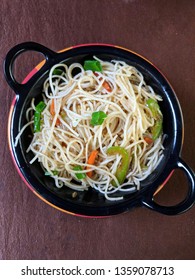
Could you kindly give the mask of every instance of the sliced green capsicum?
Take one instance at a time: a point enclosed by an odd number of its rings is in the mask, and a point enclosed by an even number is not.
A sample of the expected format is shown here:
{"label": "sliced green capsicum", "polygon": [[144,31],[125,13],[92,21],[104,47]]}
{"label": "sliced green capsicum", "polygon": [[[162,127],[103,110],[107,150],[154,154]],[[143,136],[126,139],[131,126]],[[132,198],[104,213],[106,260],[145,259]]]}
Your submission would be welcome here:
{"label": "sliced green capsicum", "polygon": [[86,173],[83,173],[82,170],[83,170],[81,166],[80,165],[74,166],[73,169],[75,171],[82,171],[78,173],[75,173],[75,174],[78,180],[79,179],[80,180],[85,178],[86,177]]}
{"label": "sliced green capsicum", "polygon": [[151,129],[152,135],[152,139],[155,140],[159,137],[162,132],[163,118],[162,113],[161,113],[159,105],[157,101],[151,98],[149,98],[146,102],[146,104],[152,113],[153,118],[154,116],[155,121],[154,125]]}
{"label": "sliced green capsicum", "polygon": [[100,62],[96,60],[88,60],[84,61],[84,69],[85,71],[90,70],[96,72],[102,72],[102,66]]}
{"label": "sliced green capsicum", "polygon": [[162,118],[160,118],[156,120],[154,125],[151,129],[152,135],[152,139],[155,140],[161,135],[162,131],[162,126],[163,122]]}
{"label": "sliced green capsicum", "polygon": [[[119,184],[121,185],[125,180],[129,167],[130,161],[130,157],[128,153],[125,148],[117,146],[113,146],[109,148],[108,147],[107,154],[110,155],[115,155],[119,154],[122,157],[120,166],[117,169],[115,175],[117,179]],[[111,181],[112,185],[116,187],[117,185],[115,181],[113,180]]]}
{"label": "sliced green capsicum", "polygon": [[38,132],[40,131],[41,121],[41,114],[45,108],[46,106],[46,104],[42,101],[41,100],[38,104],[37,106],[36,104],[34,115],[34,132]]}

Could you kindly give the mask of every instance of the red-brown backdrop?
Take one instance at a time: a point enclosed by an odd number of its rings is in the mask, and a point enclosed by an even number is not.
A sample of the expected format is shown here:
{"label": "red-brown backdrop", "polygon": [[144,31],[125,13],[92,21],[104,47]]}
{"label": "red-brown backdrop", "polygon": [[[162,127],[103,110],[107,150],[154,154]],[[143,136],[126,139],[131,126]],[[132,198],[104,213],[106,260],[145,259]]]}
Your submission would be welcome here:
{"label": "red-brown backdrop", "polygon": [[[153,62],[168,78],[176,92],[183,111],[185,126],[185,136],[182,157],[191,167],[195,167],[194,143],[195,121],[194,107],[195,95],[195,2],[182,0],[165,1],[145,0],[80,0],[38,0],[34,1],[0,0],[0,60],[1,65],[8,50],[18,43],[25,41],[35,41],[43,44],[56,51],[72,45],[95,42],[109,43],[123,46],[141,54]],[[162,215],[144,208],[135,209],[125,214],[103,219],[88,219],[71,216],[57,211],[40,200],[24,185],[14,167],[9,153],[7,141],[7,122],[9,110],[14,94],[5,82],[1,66],[0,75],[0,167],[0,259],[146,259],[195,259],[195,207],[184,214],[172,217]],[[186,195],[186,181],[182,172],[177,171],[159,195],[157,200],[168,205],[178,202]],[[42,58],[33,54],[24,55],[18,63],[16,77],[21,81],[25,76]]]}

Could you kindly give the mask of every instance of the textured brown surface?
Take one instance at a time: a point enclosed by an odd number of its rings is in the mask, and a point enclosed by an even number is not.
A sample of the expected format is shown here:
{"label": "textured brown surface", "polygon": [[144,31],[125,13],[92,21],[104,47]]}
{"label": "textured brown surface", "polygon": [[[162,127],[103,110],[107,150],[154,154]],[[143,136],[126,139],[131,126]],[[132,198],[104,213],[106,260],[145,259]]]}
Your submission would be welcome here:
{"label": "textured brown surface", "polygon": [[[119,45],[129,48],[143,55],[153,62],[168,78],[176,92],[182,108],[185,122],[185,139],[182,153],[182,157],[191,167],[195,169],[194,139],[195,127],[194,123],[195,117],[194,109],[195,93],[195,2],[191,0],[166,1],[100,0],[64,0],[38,0],[34,1],[0,0],[0,64],[2,65],[6,53],[10,48],[18,43],[31,40],[41,43],[56,51],[72,45],[93,42],[101,42]],[[24,184],[17,173],[12,162],[7,143],[7,120],[9,110],[14,94],[5,82],[1,65],[0,76],[0,167],[0,259],[195,259],[195,207],[185,214],[174,217],[168,217],[143,208],[136,209],[128,213],[104,219],[85,219],[64,214],[52,208],[37,198]],[[184,197],[186,190],[186,182],[182,172],[177,171],[163,190],[158,196],[158,200],[165,204],[176,203]],[[17,76],[20,81],[40,60],[40,56],[31,55],[24,55],[23,62],[17,63],[24,66],[17,68]]]}

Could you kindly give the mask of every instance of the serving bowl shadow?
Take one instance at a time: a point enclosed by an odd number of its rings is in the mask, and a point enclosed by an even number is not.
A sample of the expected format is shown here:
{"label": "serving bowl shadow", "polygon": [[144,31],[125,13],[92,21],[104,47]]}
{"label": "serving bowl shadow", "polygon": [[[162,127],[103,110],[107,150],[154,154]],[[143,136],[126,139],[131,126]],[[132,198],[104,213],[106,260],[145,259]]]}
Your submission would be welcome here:
{"label": "serving bowl shadow", "polygon": [[[184,134],[184,129],[182,113],[179,102],[173,89],[168,81],[160,71],[150,62],[145,58],[134,52],[121,47],[105,44],[90,44],[80,45],[69,48],[57,53],[40,44],[33,42],[25,42],[13,47],[8,53],[4,62],[4,72],[7,82],[14,91],[16,95],[13,101],[10,111],[8,125],[8,137],[11,154],[15,165],[20,175],[28,187],[40,198],[52,206],[62,211],[75,215],[79,215],[89,217],[101,217],[119,214],[128,211],[134,207],[143,206],[167,215],[173,215],[180,214],[188,210],[194,205],[195,199],[195,180],[193,171],[190,168],[180,157]],[[62,62],[69,65],[75,62],[83,63],[86,59],[91,59],[94,55],[105,61],[118,60],[122,60],[138,69],[143,75],[145,80],[164,100],[159,104],[163,115],[163,131],[166,136],[164,142],[164,155],[162,160],[155,170],[144,180],[142,181],[140,190],[133,193],[124,193],[124,200],[114,201],[105,200],[105,196],[90,187],[88,191],[79,192],[75,198],[72,194],[74,191],[66,187],[59,189],[55,187],[53,179],[44,175],[44,171],[38,162],[29,165],[29,162],[32,158],[32,152],[26,153],[26,150],[31,140],[29,136],[31,133],[30,128],[25,130],[21,137],[17,146],[14,145],[15,139],[19,132],[26,122],[25,113],[30,104],[32,98],[34,97],[37,101],[41,99],[42,86],[52,66]],[[188,192],[184,200],[176,205],[170,206],[164,206],[157,204],[154,200],[154,195],[167,181],[176,168],[183,170],[186,176],[188,187]],[[27,51],[33,51],[42,53],[45,57],[45,61],[40,63],[27,77],[22,84],[18,83],[14,77],[13,66],[16,59],[19,55]]]}

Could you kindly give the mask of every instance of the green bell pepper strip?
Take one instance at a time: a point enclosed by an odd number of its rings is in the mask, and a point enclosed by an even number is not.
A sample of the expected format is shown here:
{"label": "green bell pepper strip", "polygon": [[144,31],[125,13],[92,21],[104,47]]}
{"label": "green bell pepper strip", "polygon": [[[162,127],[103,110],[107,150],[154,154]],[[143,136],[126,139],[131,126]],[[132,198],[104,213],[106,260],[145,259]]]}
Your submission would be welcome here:
{"label": "green bell pepper strip", "polygon": [[40,132],[41,117],[41,113],[40,113],[37,111],[35,111],[34,114],[34,132]]}
{"label": "green bell pepper strip", "polygon": [[[113,146],[107,149],[107,154],[110,155],[115,155],[119,154],[122,157],[120,166],[118,167],[116,171],[115,176],[117,179],[120,186],[125,180],[129,167],[130,161],[130,157],[128,153],[125,148],[117,146]],[[113,182],[111,182],[114,187],[116,187],[118,186],[114,180],[111,181]]]}
{"label": "green bell pepper strip", "polygon": [[147,98],[146,104],[149,108],[151,110],[152,114],[155,119],[158,118],[159,115],[161,115],[160,108],[157,101],[151,98],[149,98],[148,100]]}
{"label": "green bell pepper strip", "polygon": [[88,60],[84,61],[84,69],[85,71],[90,70],[94,72],[102,72],[102,67],[100,62],[96,60]]}
{"label": "green bell pepper strip", "polygon": [[56,170],[50,171],[53,173],[51,173],[47,171],[45,171],[45,176],[56,176],[60,173]]}
{"label": "green bell pepper strip", "polygon": [[107,117],[107,114],[102,111],[96,111],[98,112],[93,112],[92,114],[92,118],[90,123],[92,126],[101,125],[106,117]]}
{"label": "green bell pepper strip", "polygon": [[53,70],[52,74],[55,75],[62,75],[63,71],[61,69],[57,69],[57,68]]}
{"label": "green bell pepper strip", "polygon": [[159,137],[162,132],[163,119],[162,114],[160,110],[160,108],[157,101],[151,98],[149,98],[146,102],[146,104],[151,111],[153,116],[155,120],[154,126],[151,129],[152,135],[152,139],[155,140]]}
{"label": "green bell pepper strip", "polygon": [[154,125],[151,129],[152,135],[152,139],[155,140],[159,137],[162,132],[162,126],[163,122],[162,117],[157,120],[156,121]]}
{"label": "green bell pepper strip", "polygon": [[36,104],[35,111],[36,111],[40,113],[46,108],[46,104],[42,101],[41,100],[38,104],[37,106]]}
{"label": "green bell pepper strip", "polygon": [[73,168],[74,171],[82,171],[79,173],[75,173],[75,174],[78,180],[79,179],[80,180],[85,178],[86,177],[86,173],[83,173],[82,170],[83,170],[81,166],[79,165],[75,166]]}
{"label": "green bell pepper strip", "polygon": [[41,114],[45,108],[46,106],[46,104],[42,101],[41,100],[38,104],[37,106],[36,104],[34,115],[34,132],[40,132],[41,120]]}

